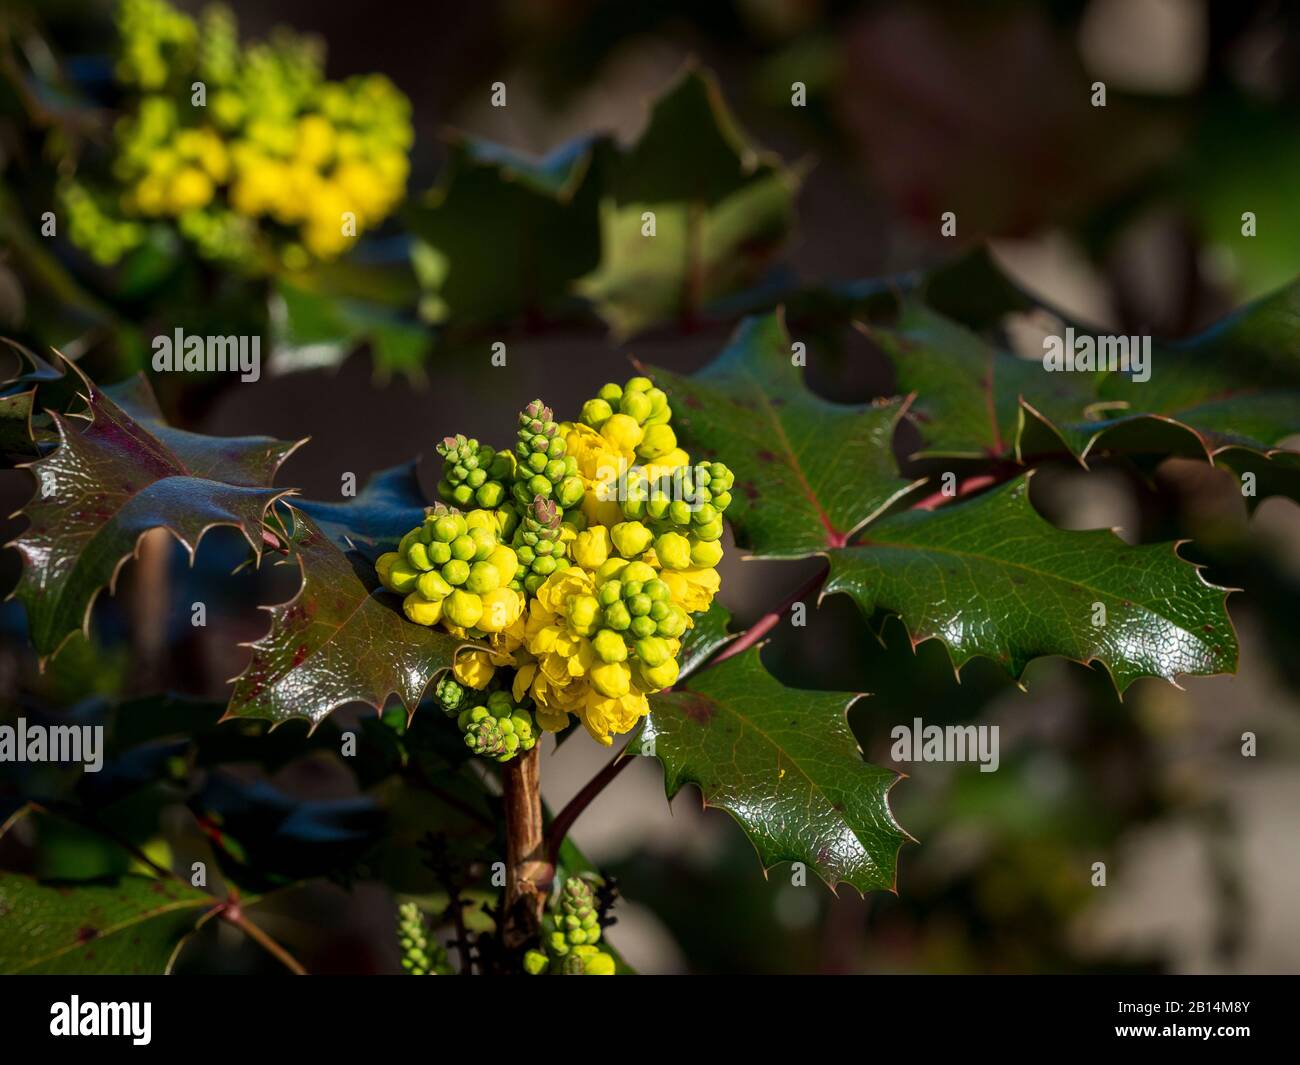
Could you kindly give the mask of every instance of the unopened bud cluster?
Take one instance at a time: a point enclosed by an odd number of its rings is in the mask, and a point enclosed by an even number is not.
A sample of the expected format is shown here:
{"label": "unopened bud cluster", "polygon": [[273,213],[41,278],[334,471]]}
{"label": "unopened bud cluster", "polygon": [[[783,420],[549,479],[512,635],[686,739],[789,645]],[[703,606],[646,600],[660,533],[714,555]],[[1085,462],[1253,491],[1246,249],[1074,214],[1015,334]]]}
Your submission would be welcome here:
{"label": "unopened bud cluster", "polygon": [[561,423],[540,399],[518,412],[513,444],[501,449],[462,435],[445,436],[436,447],[444,463],[437,491],[442,500],[375,565],[382,585],[403,596],[405,616],[417,624],[441,627],[475,645],[461,651],[452,670],[457,690],[439,688],[443,708],[455,713],[470,748],[487,757],[508,758],[536,742],[537,730],[561,732],[576,716],[602,744],[631,730],[648,711],[648,696],[677,682],[681,640],[718,591],[724,513],[731,501],[732,473],[721,461],[695,465],[676,440],[668,397],[646,377],[634,377],[624,385],[608,384],[583,405],[578,421]]}

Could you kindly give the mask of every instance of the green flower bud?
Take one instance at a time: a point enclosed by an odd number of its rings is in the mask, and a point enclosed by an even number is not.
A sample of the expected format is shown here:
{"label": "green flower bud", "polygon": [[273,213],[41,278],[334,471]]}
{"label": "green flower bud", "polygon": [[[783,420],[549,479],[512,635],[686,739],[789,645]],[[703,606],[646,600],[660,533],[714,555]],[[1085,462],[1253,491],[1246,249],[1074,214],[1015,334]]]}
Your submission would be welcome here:
{"label": "green flower bud", "polygon": [[629,521],[614,525],[611,531],[611,538],[620,555],[626,558],[635,558],[641,555],[650,545],[653,539],[653,533],[644,525],[637,521]]}
{"label": "green flower bud", "polygon": [[400,594],[407,594],[416,587],[420,572],[403,559],[399,560],[391,565],[388,571],[388,586],[391,590]]}
{"label": "green flower bud", "polygon": [[489,757],[498,757],[506,752],[506,739],[497,719],[489,715],[469,723],[465,731],[464,742],[474,753]]}
{"label": "green flower bud", "polygon": [[494,508],[500,504],[505,497],[505,490],[503,485],[496,480],[487,482],[477,489],[475,493],[475,501],[478,506],[485,508]]}
{"label": "green flower bud", "polygon": [[587,401],[582,407],[579,420],[583,424],[597,430],[614,413],[610,403],[603,399],[598,398]]}
{"label": "green flower bud", "polygon": [[567,475],[559,484],[555,492],[555,496],[560,505],[566,509],[577,506],[582,500],[585,493],[585,488],[580,477],[573,475]]}
{"label": "green flower bud", "polygon": [[407,560],[417,569],[421,571],[427,571],[433,568],[433,564],[427,554],[426,545],[416,540],[406,551]]}
{"label": "green flower bud", "polygon": [[500,586],[500,574],[496,567],[486,561],[480,561],[475,563],[470,567],[468,576],[464,585],[467,591],[480,596],[492,591]]}
{"label": "green flower bud", "polygon": [[527,975],[539,975],[545,972],[550,963],[546,954],[537,950],[529,950],[524,954],[523,967]]}
{"label": "green flower bud", "polygon": [[435,539],[426,548],[426,556],[432,565],[438,567],[446,564],[451,558],[450,544]]}
{"label": "green flower bud", "polygon": [[715,541],[721,539],[723,532],[723,521],[719,516],[711,522],[695,526],[692,531],[698,539],[706,541]]}
{"label": "green flower bud", "polygon": [[597,394],[599,398],[610,404],[616,404],[620,401],[623,390],[620,386],[614,383],[607,383],[601,388]]}
{"label": "green flower bud", "polygon": [[465,628],[471,628],[477,624],[483,613],[483,604],[478,595],[458,588],[443,600],[443,616],[453,624]]}
{"label": "green flower bud", "polygon": [[568,611],[567,616],[570,628],[579,634],[589,636],[596,631],[601,613],[598,601],[593,596],[585,595],[576,595],[571,598],[568,604]]}
{"label": "green flower bud", "polygon": [[652,600],[646,595],[642,593],[630,596],[624,600],[630,614],[634,619],[648,615],[653,604]]}
{"label": "green flower bud", "polygon": [[435,696],[444,711],[450,714],[459,712],[469,697],[469,690],[458,682],[451,671],[447,670],[440,678],[435,689]]}
{"label": "green flower bud", "polygon": [[643,561],[631,561],[621,570],[620,577],[625,585],[629,582],[639,582],[643,583],[656,579],[657,573],[653,567]]}
{"label": "green flower bud", "polygon": [[659,536],[655,542],[655,553],[660,562],[665,568],[677,570],[689,568],[691,564],[690,551],[690,544],[686,537],[678,533],[668,532]]}
{"label": "green flower bud", "polygon": [[641,392],[625,391],[619,402],[619,411],[629,416],[639,423],[643,423],[651,412],[651,401]]}
{"label": "green flower bud", "polygon": [[627,647],[622,638],[618,633],[608,629],[600,629],[592,639],[592,648],[600,659],[604,662],[618,662],[625,661],[627,657]]}
{"label": "green flower bud", "polygon": [[628,630],[635,638],[642,638],[650,636],[657,632],[658,626],[654,620],[647,616],[632,617]]}
{"label": "green flower bud", "polygon": [[605,581],[597,590],[597,599],[602,607],[609,607],[621,600],[622,584],[618,579]]}
{"label": "green flower bud", "polygon": [[644,582],[641,593],[646,595],[655,603],[666,603],[671,601],[671,591],[669,587],[663,580],[657,578]]}
{"label": "green flower bud", "polygon": [[677,638],[684,634],[689,624],[688,614],[681,608],[674,604],[665,618],[657,621],[656,631],[659,635],[671,638]]}
{"label": "green flower bud", "polygon": [[675,683],[679,674],[679,663],[674,659],[670,658],[656,666],[641,666],[641,673],[649,690],[654,691],[661,690],[669,687]]}
{"label": "green flower bud", "polygon": [[433,525],[433,535],[439,541],[449,543],[464,532],[464,522],[461,516],[448,514],[436,518]]}
{"label": "green flower bud", "polygon": [[692,538],[690,553],[691,562],[695,567],[708,568],[715,566],[720,560],[723,554],[722,545],[717,541],[704,541]]}
{"label": "green flower bud", "polygon": [[474,545],[473,561],[480,562],[486,560],[497,546],[496,536],[486,528],[478,527],[469,530],[468,535]]}
{"label": "green flower bud", "polygon": [[667,514],[672,501],[667,496],[661,495],[653,496],[647,501],[645,510],[648,517],[656,521],[663,520]]}
{"label": "green flower bud", "polygon": [[451,542],[450,547],[452,558],[456,560],[467,561],[473,559],[477,549],[475,542],[469,535],[463,534],[458,536]]}
{"label": "green flower bud", "polygon": [[429,626],[437,624],[441,616],[441,608],[440,603],[427,600],[417,591],[407,595],[403,601],[403,610],[408,619],[417,624]]}
{"label": "green flower bud", "polygon": [[625,631],[629,628],[632,618],[626,604],[617,601],[604,609],[604,622],[609,628],[619,632]]}
{"label": "green flower bud", "polygon": [[420,594],[427,600],[436,602],[441,600],[451,593],[453,587],[436,571],[422,573],[417,582],[417,586]]}
{"label": "green flower bud", "polygon": [[682,499],[676,499],[671,502],[668,508],[667,517],[673,524],[681,526],[690,525],[692,517],[692,508],[690,503]]}
{"label": "green flower bud", "polygon": [[648,391],[654,387],[653,383],[648,377],[642,376],[636,376],[628,380],[624,387],[624,392],[632,391],[639,392],[644,392]]}
{"label": "green flower bud", "polygon": [[444,565],[441,570],[442,577],[451,585],[455,587],[463,585],[468,578],[470,567],[466,561],[454,559]]}
{"label": "green flower bud", "polygon": [[671,657],[667,642],[663,638],[656,636],[648,636],[637,641],[635,647],[637,656],[645,665],[653,667],[661,665]]}
{"label": "green flower bud", "polygon": [[649,425],[641,442],[637,449],[637,454],[646,459],[653,460],[671,451],[677,447],[677,439],[674,431],[670,425],[666,424]]}

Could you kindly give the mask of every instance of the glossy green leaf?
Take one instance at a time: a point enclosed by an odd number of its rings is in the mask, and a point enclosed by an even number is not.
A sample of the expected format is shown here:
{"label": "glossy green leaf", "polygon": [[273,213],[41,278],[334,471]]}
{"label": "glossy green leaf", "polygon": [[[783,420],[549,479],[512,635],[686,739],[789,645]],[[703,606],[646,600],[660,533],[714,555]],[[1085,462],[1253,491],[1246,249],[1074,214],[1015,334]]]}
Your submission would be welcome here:
{"label": "glossy green leaf", "polygon": [[277,283],[270,307],[272,337],[271,368],[279,373],[336,366],[364,344],[369,344],[377,373],[384,375],[399,371],[418,374],[432,342],[427,327],[399,309],[329,291],[304,288],[282,280]]}
{"label": "glossy green leaf", "polygon": [[921,430],[925,445],[914,457],[987,458],[1021,454],[1021,435],[1026,419],[1034,419],[1057,437],[1058,445],[1078,453],[1087,445],[1088,429],[1074,426],[1097,396],[1095,375],[1046,372],[1040,362],[1017,357],[984,341],[979,335],[924,305],[917,297],[904,299],[897,324],[893,328],[865,327],[867,334],[881,345],[894,363],[898,392],[917,395],[907,414]]}
{"label": "glossy green leaf", "polygon": [[861,891],[895,888],[897,852],[907,836],[896,822],[888,805],[888,792],[899,776],[893,771],[866,763],[846,719],[848,708],[859,696],[851,693],[795,690],[784,687],[766,671],[755,647],[694,676],[682,689],[655,695],[637,750],[652,750],[664,766],[666,791],[670,799],[686,784],[698,785],[706,805],[724,808],[738,821],[756,848],[765,870],[782,861],[803,861],[833,888],[845,881]]}
{"label": "glossy green leaf", "polygon": [[379,709],[395,692],[409,712],[414,712],[431,680],[453,664],[456,651],[467,643],[445,632],[412,623],[402,614],[400,598],[381,588],[369,560],[340,548],[304,512],[288,507],[292,528],[289,532],[290,560],[300,567],[304,583],[291,601],[268,609],[273,622],[266,636],[252,644],[253,653],[246,671],[236,679],[227,716],[265,718],[276,722],[301,717],[317,723],[340,705],[361,701]]}
{"label": "glossy green leaf", "polygon": [[265,437],[215,438],[171,429],[151,419],[138,420],[86,380],[89,425],[55,411],[50,414],[61,444],[51,454],[27,464],[36,479],[36,493],[20,513],[31,523],[12,544],[23,557],[23,571],[14,595],[26,605],[32,641],[43,656],[53,653],[74,631],[87,628],[94,599],[106,584],[112,591],[117,574],[145,531],[163,526],[193,555],[203,534],[216,524],[238,527],[258,554],[263,546],[261,519],[273,500],[287,493],[269,487],[280,465],[297,445]]}
{"label": "glossy green leaf", "polygon": [[1105,665],[1121,692],[1136,678],[1234,672],[1237,662],[1238,642],[1225,605],[1226,591],[1205,582],[1197,567],[1180,558],[1173,543],[1130,546],[1107,530],[1064,531],[1044,520],[1029,503],[1027,476],[964,502],[929,511],[913,510],[893,515],[869,527],[861,545],[829,552],[830,572],[823,594],[848,593],[869,618],[877,609],[899,614],[915,643],[931,638],[942,639],[958,669],[976,654],[992,658],[1019,678],[1030,659],[1048,654]]}
{"label": "glossy green leaf", "polygon": [[692,377],[652,369],[656,382],[669,392],[678,435],[694,457],[724,460],[737,477],[728,514],[739,544],[760,557],[803,557],[843,543],[852,532],[878,516],[915,486],[898,479],[891,441],[904,404],[896,400],[859,408],[830,403],[809,391],[792,359],[791,342],[779,314],[744,320],[724,353]]}
{"label": "glossy green leaf", "polygon": [[178,881],[126,875],[112,883],[46,884],[15,873],[0,872],[0,973],[34,975],[161,974],[169,970],[175,955],[200,918],[218,902],[211,895]]}
{"label": "glossy green leaf", "polygon": [[553,311],[572,299],[571,284],[595,267],[599,257],[596,183],[591,177],[593,153],[590,139],[564,145],[545,158],[534,160],[474,138],[457,138],[451,146],[447,173],[439,186],[405,209],[405,217],[419,244],[412,257],[425,294],[421,312],[427,320],[452,325],[483,323]]}
{"label": "glossy green leaf", "polygon": [[608,148],[607,182],[600,206],[601,257],[599,267],[578,285],[619,335],[627,335],[659,321],[691,321],[710,304],[757,281],[792,229],[798,177],[774,156],[755,150],[736,126],[711,75],[690,68],[659,98],[639,139],[623,153]]}

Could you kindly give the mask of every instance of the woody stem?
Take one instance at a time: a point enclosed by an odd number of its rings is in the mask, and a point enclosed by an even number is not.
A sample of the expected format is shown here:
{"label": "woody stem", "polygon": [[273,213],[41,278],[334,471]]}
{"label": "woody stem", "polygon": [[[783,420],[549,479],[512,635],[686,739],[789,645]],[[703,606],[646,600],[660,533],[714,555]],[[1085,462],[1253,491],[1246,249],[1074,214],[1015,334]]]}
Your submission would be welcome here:
{"label": "woody stem", "polygon": [[538,934],[554,870],[545,853],[540,789],[539,748],[535,747],[503,764],[503,798],[506,822],[506,883],[500,921],[503,942],[508,951],[520,949]]}

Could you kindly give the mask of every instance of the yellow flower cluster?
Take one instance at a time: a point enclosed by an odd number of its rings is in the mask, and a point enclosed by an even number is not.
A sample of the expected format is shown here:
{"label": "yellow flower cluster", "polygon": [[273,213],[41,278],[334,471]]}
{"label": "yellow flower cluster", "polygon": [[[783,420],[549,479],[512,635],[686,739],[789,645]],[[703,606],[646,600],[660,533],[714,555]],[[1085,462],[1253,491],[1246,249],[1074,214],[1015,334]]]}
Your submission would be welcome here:
{"label": "yellow flower cluster", "polygon": [[[529,594],[521,583],[517,552],[543,528],[527,514],[520,524],[514,502],[453,520],[513,531],[512,558],[491,585],[519,596],[519,604],[488,625],[425,601],[452,593],[446,566],[464,583],[456,559],[470,557],[470,544],[452,545],[447,561],[440,537],[456,535],[447,507],[432,508],[422,535],[409,534],[397,551],[380,559],[378,571],[385,586],[406,596],[406,615],[419,623],[434,624],[486,646],[463,650],[453,667],[457,681],[475,690],[506,689],[519,705],[530,704],[540,728],[554,733],[567,728],[575,716],[602,745],[633,729],[649,711],[648,696],[677,682],[682,637],[693,624],[692,616],[708,609],[721,584],[716,568],[722,511],[729,500],[730,475],[719,463],[697,469],[687,481],[708,497],[704,484],[714,484],[713,500],[680,513],[651,487],[680,480],[692,461],[672,435],[667,397],[646,378],[633,378],[624,386],[606,385],[596,408],[584,406],[584,421],[558,424],[565,447],[554,452],[575,458],[583,498],[564,513],[553,540],[564,561]],[[497,564],[484,540],[482,565]],[[628,495],[629,484],[643,489]],[[544,410],[539,400],[529,410]]]}
{"label": "yellow flower cluster", "polygon": [[161,0],[121,0],[118,17],[123,49],[117,68],[119,80],[140,92],[133,110],[118,122],[113,174],[122,187],[119,206],[127,219],[172,219],[205,257],[252,262],[260,250],[277,252],[285,266],[296,268],[340,255],[364,232],[380,224],[404,196],[412,134],[409,100],[382,75],[357,76],[341,83],[323,80],[323,53],[317,42],[281,31],[269,41],[241,48],[232,14],[222,7],[206,8],[199,24]]}

